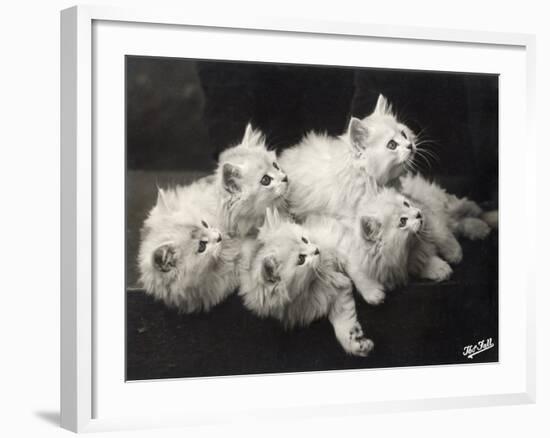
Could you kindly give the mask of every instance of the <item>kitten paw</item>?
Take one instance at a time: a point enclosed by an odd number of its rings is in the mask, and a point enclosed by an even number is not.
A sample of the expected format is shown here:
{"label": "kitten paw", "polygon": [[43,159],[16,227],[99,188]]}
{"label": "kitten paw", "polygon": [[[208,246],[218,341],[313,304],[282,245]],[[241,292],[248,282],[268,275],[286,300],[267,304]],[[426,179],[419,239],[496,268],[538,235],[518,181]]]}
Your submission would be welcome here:
{"label": "kitten paw", "polygon": [[373,288],[362,292],[362,295],[366,302],[371,305],[378,305],[384,302],[385,298],[386,295],[384,291],[380,289]]}
{"label": "kitten paw", "polygon": [[448,262],[452,264],[457,264],[461,262],[463,257],[463,253],[462,248],[458,242],[453,237],[453,243],[449,245],[444,248],[440,248],[441,256]]}
{"label": "kitten paw", "polygon": [[488,224],[482,220],[477,218],[466,218],[461,221],[462,234],[466,237],[471,240],[480,240],[485,239],[490,232],[490,228]]}
{"label": "kitten paw", "polygon": [[349,344],[348,353],[358,356],[365,357],[370,353],[374,347],[373,341],[365,337],[362,328],[357,322],[351,329],[349,335]]}
{"label": "kitten paw", "polygon": [[463,210],[465,215],[475,217],[479,216],[482,212],[482,209],[478,206],[476,202],[469,200],[464,200],[463,206]]}
{"label": "kitten paw", "polygon": [[443,260],[438,257],[432,257],[425,266],[421,276],[424,278],[438,282],[443,281],[449,279],[453,271],[449,264]]}

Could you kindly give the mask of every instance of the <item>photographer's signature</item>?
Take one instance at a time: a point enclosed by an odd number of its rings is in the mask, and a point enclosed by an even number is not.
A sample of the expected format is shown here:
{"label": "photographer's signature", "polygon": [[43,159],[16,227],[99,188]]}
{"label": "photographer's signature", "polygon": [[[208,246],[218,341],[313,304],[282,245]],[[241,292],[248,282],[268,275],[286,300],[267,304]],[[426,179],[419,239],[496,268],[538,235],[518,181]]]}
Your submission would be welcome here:
{"label": "photographer's signature", "polygon": [[467,356],[470,360],[476,355],[492,348],[495,346],[493,342],[492,338],[487,338],[487,339],[479,341],[475,344],[465,346],[463,350],[463,356]]}

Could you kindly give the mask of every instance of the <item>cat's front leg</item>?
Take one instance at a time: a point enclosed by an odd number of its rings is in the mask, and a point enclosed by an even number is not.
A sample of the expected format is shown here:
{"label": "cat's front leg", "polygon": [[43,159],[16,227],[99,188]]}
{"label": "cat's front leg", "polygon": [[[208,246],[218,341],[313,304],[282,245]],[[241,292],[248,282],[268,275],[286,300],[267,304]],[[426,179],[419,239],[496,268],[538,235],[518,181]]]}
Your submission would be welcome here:
{"label": "cat's front leg", "polygon": [[356,267],[349,267],[348,272],[358,291],[367,303],[373,305],[381,304],[385,299],[386,294],[385,294],[383,285],[372,279],[366,274]]}
{"label": "cat's front leg", "polygon": [[447,236],[443,239],[438,240],[436,243],[437,249],[441,255],[443,259],[452,264],[457,264],[462,261],[463,253],[462,248],[456,237],[449,232]]}
{"label": "cat's front leg", "polygon": [[437,256],[431,256],[426,262],[419,272],[419,277],[439,282],[449,279],[452,274],[452,269],[447,262]]}
{"label": "cat's front leg", "polygon": [[333,304],[329,314],[329,319],[333,326],[336,337],[345,351],[349,354],[366,357],[374,347],[373,341],[367,338],[364,334],[362,327],[357,319],[355,303],[351,289],[347,291],[340,293]]}

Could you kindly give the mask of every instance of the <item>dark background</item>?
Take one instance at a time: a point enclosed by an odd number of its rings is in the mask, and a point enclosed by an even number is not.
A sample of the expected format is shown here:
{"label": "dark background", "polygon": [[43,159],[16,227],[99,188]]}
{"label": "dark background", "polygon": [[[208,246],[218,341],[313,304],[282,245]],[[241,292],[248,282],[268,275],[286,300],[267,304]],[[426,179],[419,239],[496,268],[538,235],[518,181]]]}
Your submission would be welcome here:
{"label": "dark background", "polygon": [[405,290],[392,292],[383,306],[374,309],[357,299],[360,319],[376,346],[371,356],[365,359],[348,357],[340,350],[328,321],[321,321],[307,328],[287,333],[274,321],[260,320],[244,310],[236,295],[207,314],[182,316],[147,297],[138,287],[136,261],[140,226],[156,198],[156,187],[189,182],[213,170],[218,152],[241,140],[247,121],[264,131],[269,144],[280,150],[298,142],[307,131],[316,130],[338,135],[345,131],[350,116],[364,117],[373,110],[379,92],[386,95],[404,122],[416,132],[422,130],[435,142],[428,147],[439,157],[427,163],[418,161],[425,175],[434,178],[455,194],[468,196],[489,208],[496,208],[498,197],[498,77],[493,75],[210,61],[128,56],[126,65],[127,127],[127,378],[131,380],[154,378],[437,364],[472,362],[461,355],[464,346],[492,336],[497,347],[476,356],[474,362],[498,360],[498,235],[494,231],[485,242],[464,242],[465,257],[450,281],[439,284],[414,282]]}

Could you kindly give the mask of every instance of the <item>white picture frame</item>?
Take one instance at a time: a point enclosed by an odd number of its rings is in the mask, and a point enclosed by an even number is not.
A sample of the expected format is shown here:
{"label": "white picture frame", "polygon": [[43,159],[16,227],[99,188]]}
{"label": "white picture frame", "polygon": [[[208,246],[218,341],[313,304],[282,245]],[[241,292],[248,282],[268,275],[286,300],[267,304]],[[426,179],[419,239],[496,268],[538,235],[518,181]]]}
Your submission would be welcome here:
{"label": "white picture frame", "polygon": [[[95,296],[99,282],[97,267],[97,207],[102,190],[97,190],[98,180],[110,178],[98,172],[98,159],[94,152],[96,133],[94,126],[99,117],[94,86],[98,80],[97,57],[102,37],[93,31],[97,23],[131,23],[133,27],[154,25],[156,29],[181,26],[203,32],[237,29],[244,35],[254,38],[263,32],[284,36],[320,35],[386,41],[388,45],[408,42],[462,45],[518,53],[523,61],[519,67],[526,83],[519,95],[525,110],[525,120],[517,121],[526,135],[525,150],[535,149],[533,133],[535,39],[533,35],[402,27],[361,23],[319,22],[293,17],[285,18],[259,17],[243,15],[229,20],[214,14],[202,15],[179,11],[118,9],[108,7],[78,6],[61,11],[61,350],[61,426],[74,432],[197,424],[228,421],[251,416],[268,419],[274,416],[299,417],[323,415],[362,414],[372,412],[395,412],[407,410],[531,403],[535,401],[535,338],[534,277],[527,262],[513,273],[501,268],[501,275],[514,275],[519,290],[515,306],[522,322],[518,324],[522,345],[515,353],[518,363],[513,372],[515,385],[512,389],[494,386],[492,392],[455,394],[421,397],[404,393],[391,398],[365,399],[358,397],[346,401],[345,393],[314,403],[303,400],[299,405],[286,405],[276,398],[270,411],[259,406],[254,410],[243,401],[243,409],[227,413],[216,408],[200,413],[200,400],[196,401],[199,411],[189,414],[181,410],[150,412],[150,416],[134,415],[122,411],[100,416],[102,408],[98,398],[98,387],[106,389],[97,352],[102,338],[97,329],[97,313],[101,308]],[[274,385],[274,375],[249,378],[195,379],[191,384],[196,392],[208,380],[208,386],[222,385],[215,390],[227,391],[242,384],[244,394],[251,378],[253,385]],[[520,195],[524,195],[525,206],[534,205],[535,166],[528,154],[518,175]],[[141,391],[166,391],[171,382],[149,382],[146,387],[133,385],[132,394]],[[502,208],[501,234],[505,235],[507,224],[524,219],[525,210],[510,214],[509,223]],[[301,380],[332,379],[332,373],[315,376],[294,375],[286,377],[295,385]],[[534,219],[530,219],[532,224],[522,245],[534,246]],[[404,370],[386,370],[397,383]],[[471,366],[468,374],[482,373],[482,368]],[[344,378],[366,378],[367,374],[355,376],[348,372]],[[503,359],[499,365],[504,369],[507,361]],[[505,299],[503,306],[511,306]]]}

